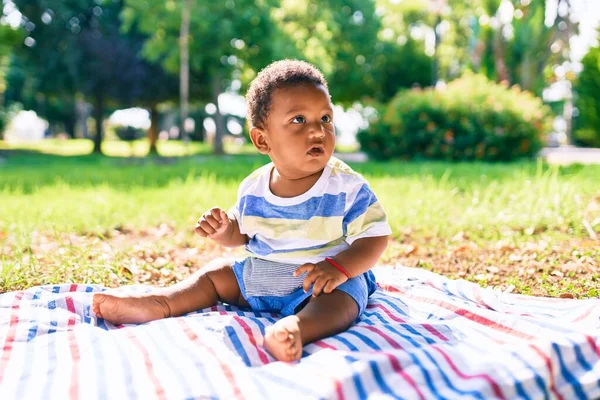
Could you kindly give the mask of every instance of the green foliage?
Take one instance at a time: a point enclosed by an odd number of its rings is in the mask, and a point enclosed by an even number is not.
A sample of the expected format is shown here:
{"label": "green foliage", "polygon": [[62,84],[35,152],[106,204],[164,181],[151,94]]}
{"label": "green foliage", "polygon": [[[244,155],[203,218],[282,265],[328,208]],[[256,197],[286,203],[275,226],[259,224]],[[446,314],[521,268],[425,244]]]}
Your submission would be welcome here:
{"label": "green foliage", "polygon": [[576,105],[580,112],[580,114],[576,124],[578,129],[574,133],[574,138],[576,142],[583,145],[600,147],[600,45],[590,49],[586,56],[582,59],[583,69],[579,76],[575,86],[575,89],[578,95]]}
{"label": "green foliage", "polygon": [[[274,58],[273,49],[280,35],[269,19],[269,6],[266,1],[238,0],[239,1],[192,2],[189,32],[190,70],[190,98],[199,101],[212,101],[216,94],[211,92],[210,83],[216,79],[222,80],[217,85],[220,92],[234,77],[234,72],[241,75],[243,81],[245,73],[253,78],[254,71],[266,65],[270,61],[283,55]],[[141,53],[144,58],[152,62],[160,63],[164,69],[173,74],[177,74],[180,67],[180,58],[179,37],[181,25],[182,2],[158,0],[150,0],[142,2],[127,2],[122,10],[123,30],[137,29],[148,36]]]}
{"label": "green foliage", "polygon": [[6,112],[2,106],[0,104],[0,140],[4,139],[3,138],[4,129],[5,129],[7,121],[7,117]]}
{"label": "green foliage", "polygon": [[388,106],[382,120],[357,135],[362,147],[370,156],[380,159],[405,158],[453,160],[507,161],[534,155],[541,148],[541,137],[548,127],[548,110],[540,99],[515,87],[509,88],[489,81],[484,76],[467,73],[463,77],[452,82],[443,90],[432,89],[400,91]]}
{"label": "green foliage", "polygon": [[377,46],[381,45],[381,51],[375,58],[373,64],[374,73],[376,74],[376,85],[368,93],[370,97],[377,101],[384,102],[390,101],[401,88],[411,88],[415,86],[419,86],[423,87],[431,84],[432,58],[425,54],[423,43],[417,41],[412,39],[408,39],[404,45],[400,45],[396,43],[380,42]]}
{"label": "green foliage", "polygon": [[22,31],[14,29],[7,25],[0,24],[0,139],[2,139],[5,126],[7,122],[7,113],[5,109],[5,105],[4,94],[6,90],[6,86],[5,79],[9,56],[13,53],[13,49],[22,39]]}

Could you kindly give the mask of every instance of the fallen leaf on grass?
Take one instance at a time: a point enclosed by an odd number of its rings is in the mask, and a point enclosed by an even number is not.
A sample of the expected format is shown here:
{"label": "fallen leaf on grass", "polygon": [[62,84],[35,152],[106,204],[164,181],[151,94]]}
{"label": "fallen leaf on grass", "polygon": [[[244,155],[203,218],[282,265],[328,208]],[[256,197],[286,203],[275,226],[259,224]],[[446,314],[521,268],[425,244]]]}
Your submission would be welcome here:
{"label": "fallen leaf on grass", "polygon": [[464,245],[457,248],[452,251],[452,255],[456,256],[457,255],[469,252],[470,249],[469,246]]}
{"label": "fallen leaf on grass", "polygon": [[564,273],[558,270],[553,270],[550,274],[561,278],[564,277]]}
{"label": "fallen leaf on grass", "polygon": [[403,246],[403,251],[405,256],[407,256],[415,254],[418,252],[418,245],[414,244],[409,244],[411,245],[407,245]]}
{"label": "fallen leaf on grass", "polygon": [[452,237],[451,241],[457,242],[462,241],[463,241],[469,237],[462,231],[461,231]]}
{"label": "fallen leaf on grass", "polygon": [[580,269],[581,268],[581,264],[577,262],[568,262],[562,265],[561,264],[561,269],[565,271],[576,271]]}
{"label": "fallen leaf on grass", "polygon": [[[600,249],[600,241],[596,240],[585,240],[580,243],[580,247],[582,248],[589,249],[587,248],[594,249]],[[2,239],[1,234],[0,232],[0,239]]]}

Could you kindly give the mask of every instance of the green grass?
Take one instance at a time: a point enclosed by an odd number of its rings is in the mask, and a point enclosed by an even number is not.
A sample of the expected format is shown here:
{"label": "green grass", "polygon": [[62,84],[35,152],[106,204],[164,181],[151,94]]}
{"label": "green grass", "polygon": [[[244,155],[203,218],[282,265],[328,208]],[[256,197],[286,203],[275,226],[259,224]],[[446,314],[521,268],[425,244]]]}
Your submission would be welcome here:
{"label": "green grass", "polygon": [[[81,155],[84,141],[64,142],[53,141],[43,149],[49,154],[39,153],[39,143],[17,153],[1,152],[10,146],[0,142],[0,204],[0,245],[3,269],[0,273],[4,283],[0,289],[8,290],[41,282],[26,278],[45,266],[32,255],[31,247],[41,234],[61,240],[70,235],[94,235],[102,240],[112,230],[125,228],[135,231],[168,223],[175,232],[185,232],[187,245],[193,246],[190,231],[198,217],[211,206],[231,207],[234,203],[238,184],[252,170],[269,160],[253,153],[217,157],[209,155],[207,146],[195,145],[193,156],[162,158],[134,158]],[[433,238],[440,243],[450,245],[452,238],[463,234],[477,246],[488,249],[501,240],[517,247],[529,241],[541,239],[561,243],[589,238],[590,232],[584,225],[584,220],[600,232],[600,213],[592,207],[600,193],[600,166],[553,167],[537,162],[505,164],[410,163],[397,161],[386,163],[371,162],[351,165],[368,179],[386,210],[397,241],[424,242]],[[96,248],[66,244],[62,254],[52,254],[52,262],[58,275],[46,278],[51,281],[65,278],[60,265],[73,265],[74,260],[80,260],[74,279],[105,283],[106,271],[100,271]],[[182,154],[182,146],[173,143],[172,148],[160,147],[163,154]],[[593,250],[585,255],[599,260],[600,252]],[[126,251],[111,261],[116,267]],[[114,147],[111,154],[124,156]],[[419,255],[426,262],[427,253]]]}

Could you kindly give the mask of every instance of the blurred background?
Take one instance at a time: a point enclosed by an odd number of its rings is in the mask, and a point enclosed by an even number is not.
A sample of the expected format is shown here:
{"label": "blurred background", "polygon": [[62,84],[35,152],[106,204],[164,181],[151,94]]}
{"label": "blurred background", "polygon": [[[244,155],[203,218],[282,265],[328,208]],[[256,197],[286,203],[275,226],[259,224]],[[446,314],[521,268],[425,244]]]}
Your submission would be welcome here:
{"label": "blurred background", "polygon": [[381,263],[422,268],[505,291],[548,296],[600,297],[600,164],[600,130],[600,48],[598,44],[600,0],[207,0],[2,0],[0,19],[0,292],[51,283],[78,282],[115,286],[132,283],[166,285],[180,280],[216,257],[238,255],[242,249],[225,249],[192,234],[196,221],[211,206],[232,207],[241,179],[270,160],[256,153],[248,139],[243,96],[256,73],[275,59],[300,58],[316,64],[327,77],[335,107],[337,155],[366,177],[386,210],[393,233]]}
{"label": "blurred background", "polygon": [[[508,160],[535,155],[544,146],[600,146],[600,51],[597,40],[600,2],[592,0],[383,0],[318,1],[232,0],[215,2],[160,0],[92,0],[62,1],[3,0],[0,18],[0,136],[4,146],[33,146],[32,141],[47,138],[82,141],[57,145],[72,153],[157,154],[166,141],[178,141],[186,146],[165,148],[165,152],[194,152],[209,148],[217,154],[242,151],[248,142],[243,94],[256,72],[275,59],[298,58],[313,62],[326,74],[337,109],[338,144],[342,151],[362,150],[375,158],[408,158],[462,160]],[[117,145],[114,141],[129,142],[129,146]]]}

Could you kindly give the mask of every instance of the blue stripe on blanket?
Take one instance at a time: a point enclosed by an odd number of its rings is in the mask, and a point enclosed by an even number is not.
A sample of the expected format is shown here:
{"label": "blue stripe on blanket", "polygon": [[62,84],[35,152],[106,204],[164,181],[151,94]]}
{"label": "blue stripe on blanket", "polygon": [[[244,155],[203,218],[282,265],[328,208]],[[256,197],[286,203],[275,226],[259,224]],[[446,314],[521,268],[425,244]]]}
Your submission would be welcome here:
{"label": "blue stripe on blanket", "polygon": [[[0,295],[0,393],[7,398],[66,398],[70,393],[85,393],[86,399],[141,399],[159,395],[174,399],[234,397],[278,398],[284,390],[289,398],[364,398],[378,393],[393,398],[510,398],[535,399],[540,398],[591,399],[600,397],[600,299],[570,300],[537,298],[499,293],[467,282],[450,280],[426,271],[408,268],[375,270],[381,288],[370,299],[367,309],[355,326],[345,332],[304,347],[302,360],[295,363],[276,363],[260,346],[260,337],[268,326],[276,322],[276,316],[227,305],[220,305],[180,318],[167,319],[139,326],[116,327],[94,316],[90,308],[92,294],[106,289],[93,285],[53,285]],[[146,292],[148,288],[136,286],[121,289],[135,293]]]}

